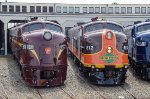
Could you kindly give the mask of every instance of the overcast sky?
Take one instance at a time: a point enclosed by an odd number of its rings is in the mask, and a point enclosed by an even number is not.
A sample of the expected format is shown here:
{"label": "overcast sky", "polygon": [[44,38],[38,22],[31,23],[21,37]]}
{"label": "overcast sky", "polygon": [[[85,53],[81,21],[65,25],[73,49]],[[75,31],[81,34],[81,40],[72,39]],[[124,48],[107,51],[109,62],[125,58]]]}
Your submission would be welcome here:
{"label": "overcast sky", "polygon": [[116,2],[120,4],[150,4],[150,0],[0,0],[0,2],[6,2],[4,1],[11,2],[22,2],[37,3],[64,3],[79,4],[110,4],[114,2]]}

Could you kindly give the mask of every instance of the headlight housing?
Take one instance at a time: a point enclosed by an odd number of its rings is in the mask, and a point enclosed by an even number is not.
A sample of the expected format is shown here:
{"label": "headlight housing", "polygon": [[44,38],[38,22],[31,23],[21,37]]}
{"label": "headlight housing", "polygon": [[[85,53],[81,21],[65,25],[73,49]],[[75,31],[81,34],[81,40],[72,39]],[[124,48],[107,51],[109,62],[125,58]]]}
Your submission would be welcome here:
{"label": "headlight housing", "polygon": [[47,31],[43,34],[45,35],[42,37],[46,40],[51,40],[52,39],[52,35],[51,32]]}
{"label": "headlight housing", "polygon": [[136,44],[136,46],[147,46],[147,43],[144,41],[137,41]]}

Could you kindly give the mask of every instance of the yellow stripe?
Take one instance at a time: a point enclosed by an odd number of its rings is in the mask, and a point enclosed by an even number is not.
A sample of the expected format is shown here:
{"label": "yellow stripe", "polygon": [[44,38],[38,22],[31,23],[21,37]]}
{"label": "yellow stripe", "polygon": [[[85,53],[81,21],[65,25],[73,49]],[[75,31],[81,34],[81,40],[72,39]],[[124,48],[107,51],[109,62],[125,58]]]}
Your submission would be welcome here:
{"label": "yellow stripe", "polygon": [[37,54],[35,50],[34,49],[29,51],[33,52],[32,53],[37,59],[40,65],[40,61]]}
{"label": "yellow stripe", "polygon": [[[40,61],[37,54],[35,50],[33,49],[34,50],[30,50],[34,56],[35,56],[39,63],[40,65]],[[17,41],[18,40],[11,39],[12,41],[22,47],[23,45],[23,44]]]}
{"label": "yellow stripe", "polygon": [[59,49],[59,50],[57,57],[57,61],[63,51],[63,49]]}
{"label": "yellow stripe", "polygon": [[24,45],[23,44],[17,41],[18,40],[11,39],[12,41],[20,46]]}
{"label": "yellow stripe", "polygon": [[[98,64],[94,66],[96,67],[94,68],[105,68],[106,65],[102,64]],[[117,64],[116,63],[115,68],[121,68],[125,66],[125,65],[129,65],[127,64]],[[84,64],[84,67],[92,67],[90,66],[95,64]]]}

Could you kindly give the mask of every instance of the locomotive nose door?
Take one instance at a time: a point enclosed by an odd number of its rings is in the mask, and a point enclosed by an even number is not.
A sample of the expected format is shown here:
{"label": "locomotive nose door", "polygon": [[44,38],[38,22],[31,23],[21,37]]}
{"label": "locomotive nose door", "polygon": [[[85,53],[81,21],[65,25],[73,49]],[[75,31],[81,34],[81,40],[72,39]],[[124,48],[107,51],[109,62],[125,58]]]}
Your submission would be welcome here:
{"label": "locomotive nose door", "polygon": [[54,63],[53,60],[54,56],[53,51],[54,53],[54,46],[53,45],[51,46],[42,45],[40,48],[40,52],[41,60],[40,58],[41,64],[50,64]]}

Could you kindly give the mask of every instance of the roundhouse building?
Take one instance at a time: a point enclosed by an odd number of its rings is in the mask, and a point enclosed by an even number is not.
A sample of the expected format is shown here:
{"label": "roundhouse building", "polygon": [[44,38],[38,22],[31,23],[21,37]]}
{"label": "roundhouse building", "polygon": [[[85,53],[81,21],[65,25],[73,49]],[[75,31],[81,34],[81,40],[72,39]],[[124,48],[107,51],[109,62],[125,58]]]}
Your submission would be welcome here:
{"label": "roundhouse building", "polygon": [[40,19],[53,20],[57,20],[62,26],[65,31],[63,32],[67,35],[67,30],[72,27],[76,24],[82,22],[86,22],[90,20],[91,18],[96,17],[103,18],[103,19],[115,21],[125,26],[133,24],[136,21],[144,21],[149,18],[150,14],[150,4],[119,4],[115,3],[111,4],[71,4],[51,3],[27,3],[9,2],[1,2],[0,5],[0,53],[1,55],[5,55],[9,54],[8,33],[8,28],[18,23],[23,23],[30,19],[32,17],[37,17]]}

